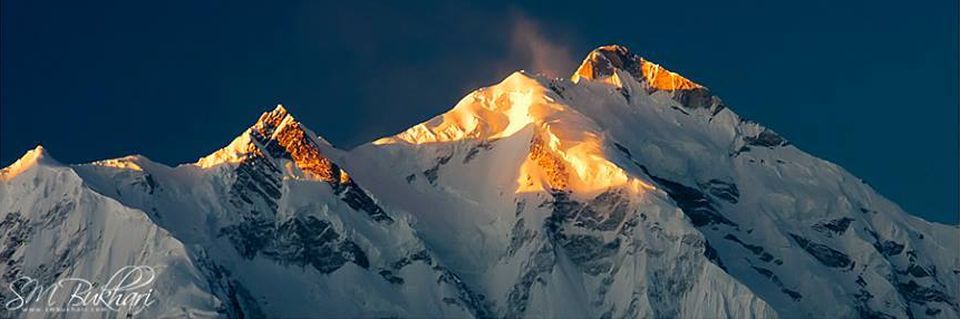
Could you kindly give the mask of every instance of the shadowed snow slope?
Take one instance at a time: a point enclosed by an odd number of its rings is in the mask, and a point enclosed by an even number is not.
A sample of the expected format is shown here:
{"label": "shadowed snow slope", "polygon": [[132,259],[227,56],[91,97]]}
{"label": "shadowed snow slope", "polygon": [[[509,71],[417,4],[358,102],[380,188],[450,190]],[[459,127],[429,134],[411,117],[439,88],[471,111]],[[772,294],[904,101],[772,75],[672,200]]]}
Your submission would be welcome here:
{"label": "shadowed snow slope", "polygon": [[[154,265],[163,283],[155,293],[163,303],[144,310],[154,316],[289,317],[317,316],[350,317],[620,317],[690,318],[813,317],[908,318],[958,316],[958,228],[913,218],[840,167],[800,151],[774,131],[739,117],[706,88],[617,46],[603,46],[590,53],[570,80],[516,72],[498,84],[471,92],[446,113],[392,136],[346,151],[337,150],[293,118],[282,106],[266,113],[227,146],[191,164],[168,167],[137,155],[79,165],[60,165],[40,147],[0,173],[0,250],[3,287],[20,275],[52,280],[77,275],[93,276],[130,264]],[[63,313],[13,313],[3,316],[58,317]],[[110,314],[86,313],[91,318]]]}

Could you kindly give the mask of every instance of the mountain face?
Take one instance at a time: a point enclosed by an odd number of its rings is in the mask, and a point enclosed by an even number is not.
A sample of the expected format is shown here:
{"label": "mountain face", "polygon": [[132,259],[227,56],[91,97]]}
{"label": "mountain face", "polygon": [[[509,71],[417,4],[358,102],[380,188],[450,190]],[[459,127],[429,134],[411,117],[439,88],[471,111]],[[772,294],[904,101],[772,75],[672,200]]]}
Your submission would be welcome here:
{"label": "mountain face", "polygon": [[[518,72],[495,85],[472,92],[449,111],[401,133],[347,151],[338,150],[294,119],[282,106],[264,114],[229,145],[193,163],[169,168],[138,155],[77,165],[59,164],[40,146],[0,173],[0,296],[2,317],[110,317],[134,314],[149,317],[422,317],[885,318],[955,318],[960,316],[960,229],[916,219],[838,166],[802,152],[772,130],[738,116],[705,87],[614,45],[591,51],[571,79],[555,79]],[[25,311],[16,307],[31,283],[51,284],[73,277],[104,281],[118,268],[149,265],[151,305],[84,312]],[[49,291],[42,306],[71,307],[74,300]]]}

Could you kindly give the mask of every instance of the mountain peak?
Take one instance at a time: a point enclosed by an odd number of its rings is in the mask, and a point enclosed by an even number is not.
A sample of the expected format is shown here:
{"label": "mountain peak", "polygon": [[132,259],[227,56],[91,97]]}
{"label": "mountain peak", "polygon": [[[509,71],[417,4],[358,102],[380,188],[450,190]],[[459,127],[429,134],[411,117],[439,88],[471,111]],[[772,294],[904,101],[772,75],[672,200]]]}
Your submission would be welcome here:
{"label": "mountain peak", "polygon": [[59,162],[52,158],[47,151],[42,145],[38,145],[33,149],[28,151],[19,159],[11,165],[0,170],[0,180],[8,180],[33,167],[40,165],[60,166]]}
{"label": "mountain peak", "polygon": [[272,111],[262,113],[258,120],[251,128],[265,137],[271,138],[275,131],[279,131],[283,125],[300,125],[293,117],[282,104],[278,104]]}
{"label": "mountain peak", "polygon": [[[294,117],[282,104],[278,104],[272,111],[262,113],[258,120],[250,129],[253,132],[259,134],[258,138],[262,144],[267,144],[271,140],[286,144],[294,142],[293,140],[310,140],[310,143],[315,143],[319,145],[331,145],[326,140],[318,136],[304,126],[298,121]],[[282,139],[286,141],[279,141]]]}
{"label": "mountain peak", "polygon": [[656,90],[675,91],[693,90],[704,88],[700,85],[695,83],[676,73],[670,71],[657,64],[631,53],[629,49],[620,45],[605,45],[591,51],[581,64],[573,76],[574,82],[581,79],[602,80],[617,76],[615,71],[620,70],[629,74],[638,81]]}
{"label": "mountain peak", "polygon": [[47,154],[46,150],[42,145],[38,144],[35,148],[29,151],[24,155],[26,156],[30,155],[41,156]]}
{"label": "mountain peak", "polygon": [[281,104],[277,104],[277,105],[272,111],[264,112],[261,116],[260,121],[264,120],[265,116],[267,118],[281,118],[285,117],[289,115],[292,116],[285,107]]}
{"label": "mountain peak", "polygon": [[336,166],[323,154],[323,150],[332,149],[329,143],[302,125],[282,105],[278,105],[271,111],[262,113],[257,122],[225,147],[199,160],[196,164],[204,169],[226,163],[239,163],[250,157],[267,157],[275,159],[283,158],[292,160],[303,172],[318,178],[331,181],[339,179]]}

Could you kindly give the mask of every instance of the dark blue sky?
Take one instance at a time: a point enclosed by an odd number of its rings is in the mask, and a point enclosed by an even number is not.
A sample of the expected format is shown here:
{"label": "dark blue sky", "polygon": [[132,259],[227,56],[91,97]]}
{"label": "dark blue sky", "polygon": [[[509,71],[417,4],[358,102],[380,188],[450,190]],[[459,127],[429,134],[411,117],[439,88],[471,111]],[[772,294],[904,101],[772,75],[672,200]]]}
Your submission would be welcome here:
{"label": "dark blue sky", "polygon": [[261,1],[164,1],[160,3],[4,0],[0,2],[0,161],[5,166],[40,142],[60,161],[74,163],[138,153],[167,164],[190,162],[230,141],[262,112],[281,102],[307,125],[342,149],[402,130],[446,110],[471,89],[497,82],[516,68],[569,74],[590,49],[608,43],[622,43],[644,56],[711,88],[740,114],[775,129],[804,150],[845,167],[914,214],[936,221],[958,223],[958,1],[728,1],[720,2],[658,1],[584,2],[573,6],[543,1],[522,5],[489,1],[482,4],[425,3],[383,5],[350,0],[333,7],[316,1],[272,3]]}

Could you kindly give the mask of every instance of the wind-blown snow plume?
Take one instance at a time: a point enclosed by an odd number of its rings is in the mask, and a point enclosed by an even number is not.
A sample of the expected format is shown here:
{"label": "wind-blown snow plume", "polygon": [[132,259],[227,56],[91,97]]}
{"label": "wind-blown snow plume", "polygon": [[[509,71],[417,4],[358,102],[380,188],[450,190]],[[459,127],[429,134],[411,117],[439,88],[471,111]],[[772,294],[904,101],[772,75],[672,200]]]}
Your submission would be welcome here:
{"label": "wind-blown snow plume", "polygon": [[572,57],[568,48],[564,46],[551,41],[542,33],[538,24],[534,21],[517,12],[514,16],[513,27],[511,31],[511,56],[518,56],[522,57],[524,65],[536,73],[541,73],[551,77],[555,77],[568,74],[574,66],[571,61],[575,61]]}

